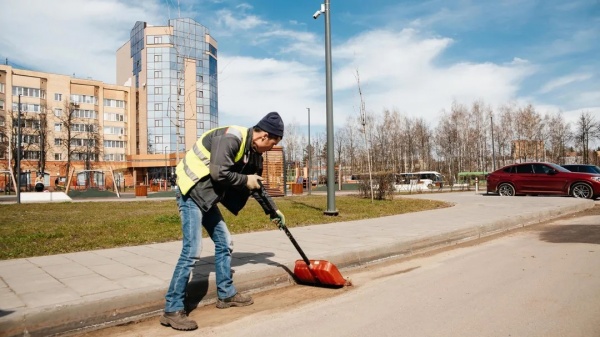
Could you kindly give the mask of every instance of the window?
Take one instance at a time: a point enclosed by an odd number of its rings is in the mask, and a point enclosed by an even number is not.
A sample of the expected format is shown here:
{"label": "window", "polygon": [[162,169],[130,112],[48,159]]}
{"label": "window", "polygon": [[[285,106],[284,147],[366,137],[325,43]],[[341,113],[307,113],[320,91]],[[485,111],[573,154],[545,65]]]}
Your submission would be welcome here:
{"label": "window", "polygon": [[57,118],[58,117],[62,116],[62,109],[58,108],[55,108],[54,110],[54,114]]}
{"label": "window", "polygon": [[197,92],[197,98],[203,98],[203,91],[199,90]]}
{"label": "window", "polygon": [[154,90],[154,94],[156,94],[157,95],[162,94],[162,87],[155,87]]}
{"label": "window", "polygon": [[97,105],[98,103],[98,98],[94,96],[71,94],[70,99],[71,103],[77,104],[78,103],[88,103]]}
{"label": "window", "polygon": [[[5,126],[5,117],[1,116],[0,117],[0,126]],[[1,137],[0,136],[0,140],[4,141],[5,140]]]}
{"label": "window", "polygon": [[72,115],[74,117],[88,119],[97,119],[97,115],[96,111],[92,110],[88,110],[76,109],[78,110],[73,110]]}
{"label": "window", "polygon": [[201,75],[196,75],[196,82],[201,82],[199,83],[203,82],[203,76]]}
{"label": "window", "polygon": [[155,143],[162,143],[163,141],[163,137],[161,136],[155,136]]}
{"label": "window", "polygon": [[110,107],[123,108],[125,107],[125,101],[121,100],[109,99],[104,99],[104,106]]}
{"label": "window", "polygon": [[96,141],[94,140],[96,139],[78,138],[73,138],[72,140],[71,138],[70,144],[73,146],[91,146],[89,147],[95,146]]}
{"label": "window", "polygon": [[155,103],[154,106],[154,110],[157,111],[162,111],[162,103]]}
{"label": "window", "polygon": [[124,141],[106,140],[103,143],[105,148],[123,148],[125,147],[125,143]]}
{"label": "window", "polygon": [[58,102],[62,101],[62,94],[58,93],[55,93],[54,96],[54,100],[56,101],[60,101]]}
{"label": "window", "polygon": [[162,60],[162,55],[154,55],[154,61],[157,62],[161,62]]}
{"label": "window", "polygon": [[550,167],[546,165],[540,164],[533,164],[533,168],[535,173],[538,174],[546,174],[550,173],[553,169]]}
{"label": "window", "polygon": [[71,131],[80,132],[94,132],[96,131],[96,127],[94,125],[90,124],[74,124],[72,125],[71,126]]}
{"label": "window", "polygon": [[203,106],[197,106],[196,109],[196,113],[198,114],[202,114],[203,112]]}
{"label": "window", "polygon": [[125,121],[124,114],[112,113],[105,112],[104,115],[104,120],[108,121],[112,121],[121,122]]}
{"label": "window", "polygon": [[39,144],[40,142],[40,137],[36,135],[22,135],[22,143],[29,144]]}
{"label": "window", "polygon": [[45,99],[45,90],[40,90],[42,89],[23,87],[13,86],[13,96],[17,96],[19,95],[29,97],[36,97],[40,98]]}
{"label": "window", "polygon": [[4,110],[5,108],[5,104],[4,100],[0,100],[0,110]]}
{"label": "window", "polygon": [[162,71],[154,71],[154,77],[157,78],[161,78],[162,76]]}
{"label": "window", "polygon": [[57,146],[61,146],[62,144],[62,139],[58,138],[55,138],[54,141],[54,145]]}
{"label": "window", "polygon": [[124,128],[119,127],[105,126],[104,129],[104,134],[115,135],[123,135],[124,133]]}
{"label": "window", "polygon": [[23,159],[34,160],[40,159],[40,151],[24,151]]}
{"label": "window", "polygon": [[5,85],[4,83],[0,83],[0,93],[5,93]]}
{"label": "window", "polygon": [[[33,104],[21,103],[21,107],[20,111],[23,112],[40,112],[40,105],[38,104]],[[13,103],[13,111],[19,111],[19,104],[17,103]]]}
{"label": "window", "polygon": [[161,44],[162,42],[162,36],[155,36],[154,39],[154,44]]}
{"label": "window", "polygon": [[60,153],[55,153],[54,155],[54,159],[57,160],[62,160],[62,154]]}
{"label": "window", "polygon": [[155,120],[155,127],[162,127],[163,125],[162,120]]}
{"label": "window", "polygon": [[530,164],[523,164],[525,165],[520,165],[516,167],[516,173],[533,173],[532,165]]}
{"label": "window", "polygon": [[204,122],[202,121],[197,121],[197,129],[204,129]]}
{"label": "window", "polygon": [[203,63],[202,60],[197,60],[196,63],[197,68],[199,68],[203,67]]}

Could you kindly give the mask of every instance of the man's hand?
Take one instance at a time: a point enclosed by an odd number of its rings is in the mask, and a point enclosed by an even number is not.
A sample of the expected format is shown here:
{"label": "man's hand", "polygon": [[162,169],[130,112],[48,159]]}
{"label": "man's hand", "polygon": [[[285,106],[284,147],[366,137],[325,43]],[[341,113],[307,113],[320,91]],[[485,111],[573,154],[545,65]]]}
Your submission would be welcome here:
{"label": "man's hand", "polygon": [[247,176],[247,182],[246,184],[247,188],[251,190],[251,191],[254,190],[260,189],[259,181],[263,180],[263,178],[261,176],[254,174]]}
{"label": "man's hand", "polygon": [[285,217],[283,213],[279,210],[277,210],[275,215],[272,215],[271,217],[271,221],[277,225],[278,225],[281,230],[285,225]]}

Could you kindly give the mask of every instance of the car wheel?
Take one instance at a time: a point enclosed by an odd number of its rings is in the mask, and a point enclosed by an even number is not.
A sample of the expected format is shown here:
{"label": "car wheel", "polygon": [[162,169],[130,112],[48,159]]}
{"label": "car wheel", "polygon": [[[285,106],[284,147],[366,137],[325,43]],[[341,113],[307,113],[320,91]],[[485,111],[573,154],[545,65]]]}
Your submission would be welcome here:
{"label": "car wheel", "polygon": [[498,192],[500,196],[515,196],[515,190],[514,188],[511,184],[505,183],[501,184],[500,184],[498,188]]}
{"label": "car wheel", "polygon": [[572,186],[571,191],[571,195],[576,198],[581,198],[590,199],[593,197],[593,193],[592,188],[588,185],[584,183],[577,183]]}

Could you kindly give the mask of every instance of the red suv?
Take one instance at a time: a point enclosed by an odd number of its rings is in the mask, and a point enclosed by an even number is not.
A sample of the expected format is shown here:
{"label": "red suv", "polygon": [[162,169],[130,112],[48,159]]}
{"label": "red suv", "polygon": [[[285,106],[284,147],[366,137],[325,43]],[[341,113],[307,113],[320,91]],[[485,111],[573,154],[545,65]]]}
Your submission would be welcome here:
{"label": "red suv", "polygon": [[487,178],[487,193],[497,193],[502,196],[512,196],[520,194],[547,194],[570,195],[577,198],[596,198],[600,196],[600,175],[596,174],[578,173],[572,172],[558,165],[551,163],[523,163],[506,166],[489,174]]}

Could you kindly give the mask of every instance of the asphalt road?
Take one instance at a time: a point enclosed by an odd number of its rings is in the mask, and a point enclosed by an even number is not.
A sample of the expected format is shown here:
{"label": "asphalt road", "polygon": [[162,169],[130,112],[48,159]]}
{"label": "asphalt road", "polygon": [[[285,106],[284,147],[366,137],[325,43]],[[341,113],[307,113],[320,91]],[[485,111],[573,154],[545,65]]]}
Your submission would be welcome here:
{"label": "asphalt road", "polygon": [[504,235],[406,260],[389,261],[348,272],[355,286],[339,289],[328,289],[306,286],[294,286],[255,294],[255,304],[249,307],[220,310],[213,307],[202,307],[192,312],[190,316],[199,322],[200,328],[193,332],[179,332],[159,325],[157,318],[89,333],[84,336],[304,336],[524,336],[532,337],[575,336],[589,337],[600,335],[600,206],[574,216],[514,231]]}

